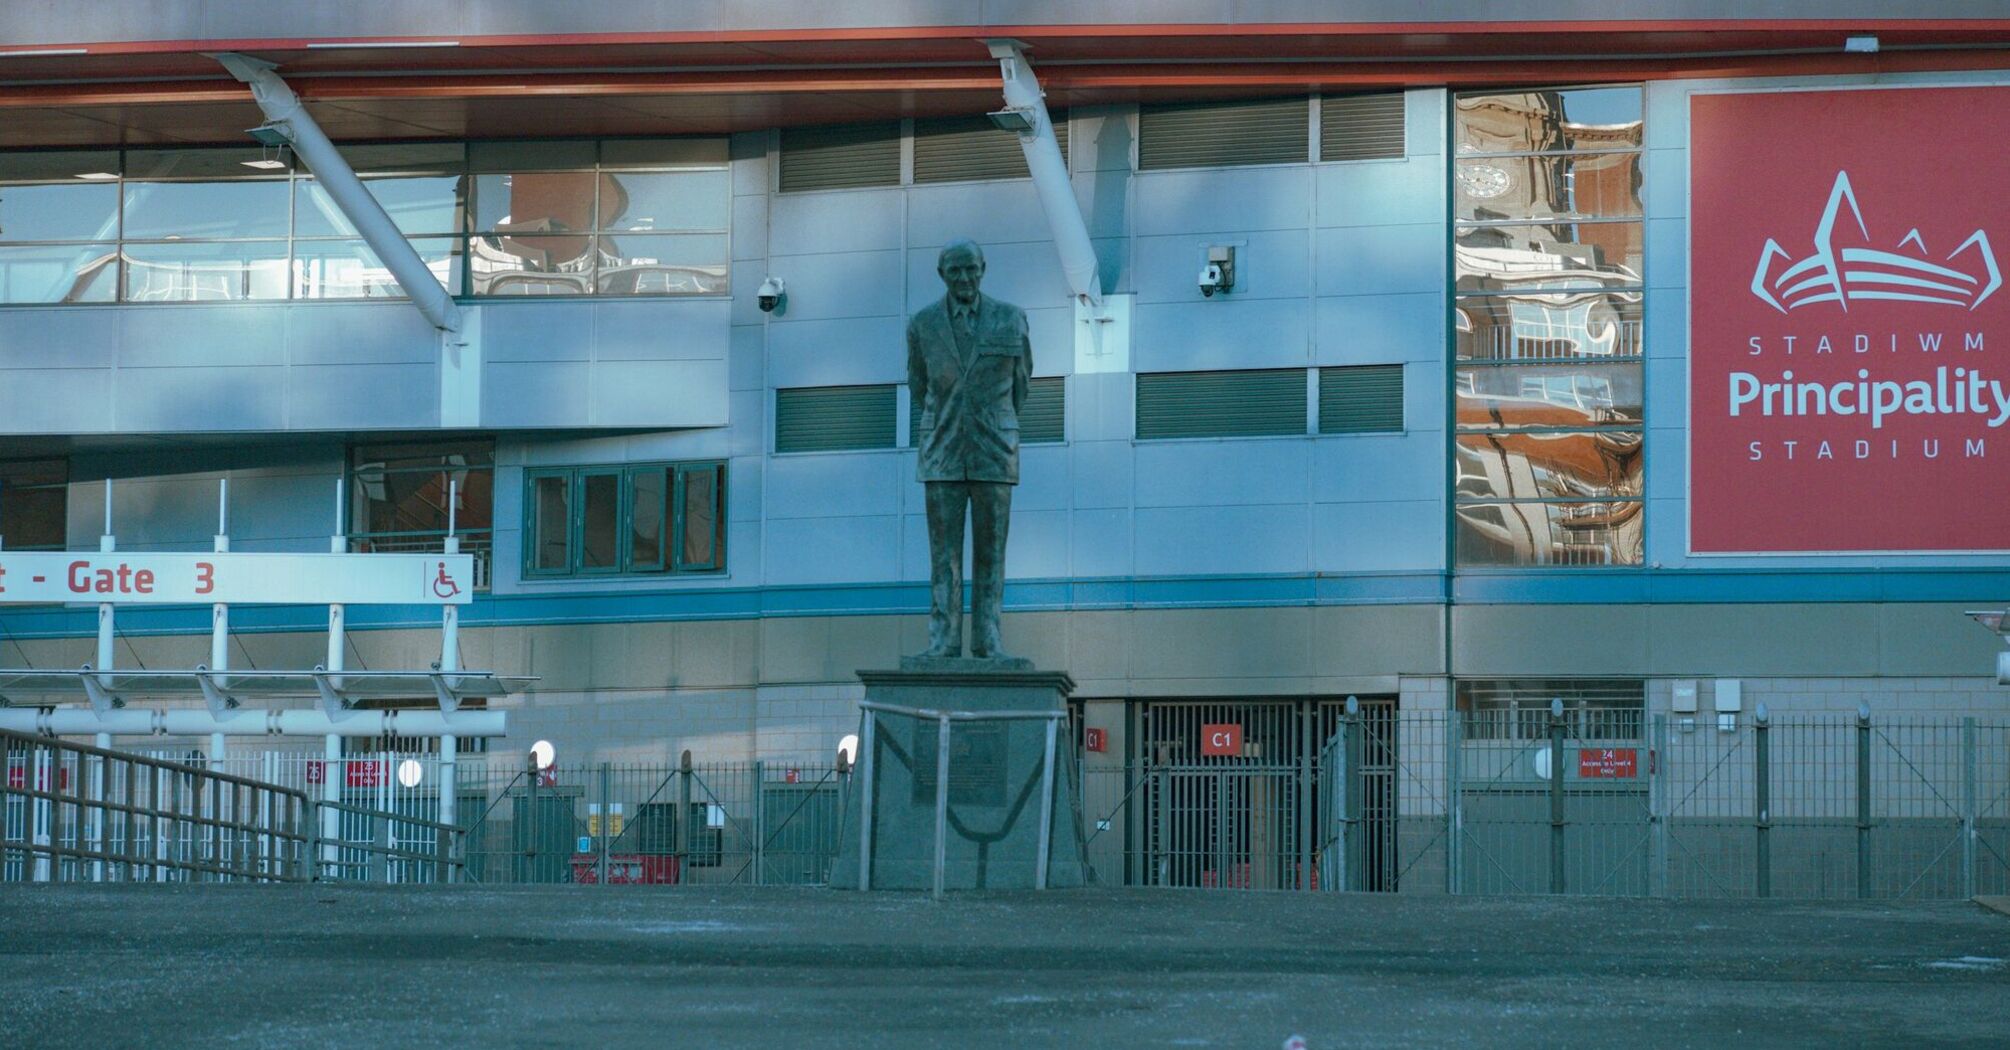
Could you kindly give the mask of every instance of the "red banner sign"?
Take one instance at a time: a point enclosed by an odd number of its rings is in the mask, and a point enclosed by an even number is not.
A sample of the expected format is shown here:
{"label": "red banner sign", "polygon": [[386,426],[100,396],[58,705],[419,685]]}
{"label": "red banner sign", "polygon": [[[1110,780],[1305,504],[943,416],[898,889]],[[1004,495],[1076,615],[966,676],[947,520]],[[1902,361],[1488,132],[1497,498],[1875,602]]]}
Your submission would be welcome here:
{"label": "red banner sign", "polygon": [[1202,728],[1201,751],[1202,756],[1239,756],[1242,751],[1243,726],[1236,724],[1204,724]]}
{"label": "red banner sign", "polygon": [[1577,774],[1580,779],[1632,779],[1638,777],[1638,750],[1629,748],[1615,749],[1584,748],[1578,752],[1578,765]]}
{"label": "red banner sign", "polygon": [[389,781],[389,766],[387,762],[372,760],[351,760],[346,762],[345,785],[352,788],[371,788],[380,787]]}
{"label": "red banner sign", "polygon": [[1107,731],[1101,728],[1087,727],[1084,730],[1084,748],[1086,752],[1099,753],[1107,752]]}
{"label": "red banner sign", "polygon": [[1689,352],[1690,551],[1700,554],[2010,550],[2010,488],[2003,481],[2010,452],[2010,256],[2010,197],[2001,187],[2010,177],[2010,88],[1980,87],[1695,95],[1690,123]]}

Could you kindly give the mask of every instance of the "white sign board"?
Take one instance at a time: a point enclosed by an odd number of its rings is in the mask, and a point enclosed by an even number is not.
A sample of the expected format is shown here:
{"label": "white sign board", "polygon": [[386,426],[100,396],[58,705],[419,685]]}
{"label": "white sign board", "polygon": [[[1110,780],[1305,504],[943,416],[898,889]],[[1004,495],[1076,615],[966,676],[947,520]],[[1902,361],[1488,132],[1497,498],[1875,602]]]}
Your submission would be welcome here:
{"label": "white sign board", "polygon": [[70,602],[133,604],[465,604],[471,601],[474,562],[470,554],[204,553],[168,552],[0,552],[0,604]]}

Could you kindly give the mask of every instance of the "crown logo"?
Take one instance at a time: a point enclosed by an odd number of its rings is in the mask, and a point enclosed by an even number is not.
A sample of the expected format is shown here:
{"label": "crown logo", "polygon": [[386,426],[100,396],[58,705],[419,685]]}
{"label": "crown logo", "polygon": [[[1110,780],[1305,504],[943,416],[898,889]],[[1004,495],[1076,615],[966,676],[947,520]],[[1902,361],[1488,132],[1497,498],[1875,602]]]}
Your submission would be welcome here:
{"label": "crown logo", "polygon": [[[1781,312],[1830,301],[1847,310],[1851,302],[1870,300],[1903,301],[1964,307],[1972,311],[2001,287],[2003,280],[1987,236],[1978,228],[1943,260],[1933,261],[1917,228],[1911,229],[1890,251],[1869,247],[1870,236],[1846,171],[1839,171],[1813,240],[1814,252],[1795,262],[1776,240],[1768,238],[1750,285],[1755,296]],[[1864,246],[1838,248],[1835,243],[1836,223],[1845,203]]]}

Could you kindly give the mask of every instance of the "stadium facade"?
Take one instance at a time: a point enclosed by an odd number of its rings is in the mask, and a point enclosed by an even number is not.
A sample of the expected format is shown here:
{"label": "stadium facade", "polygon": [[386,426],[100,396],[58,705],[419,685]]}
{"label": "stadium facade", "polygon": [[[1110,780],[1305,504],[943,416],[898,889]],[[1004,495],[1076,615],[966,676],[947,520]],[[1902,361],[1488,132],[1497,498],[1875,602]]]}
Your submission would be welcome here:
{"label": "stadium facade", "polygon": [[[1384,710],[1547,711],[1552,700],[1621,735],[1651,713],[1710,722],[1770,711],[1998,714],[1997,639],[1961,613],[2010,598],[2010,307],[1994,253],[2010,242],[1998,128],[2010,103],[2010,20],[1967,20],[1956,3],[1892,20],[1859,3],[1842,19],[1581,20],[1562,2],[1521,21],[1475,21],[1445,3],[1352,5],[1343,24],[1321,3],[769,3],[257,5],[180,0],[156,5],[13,5],[0,25],[0,535],[7,548],[97,550],[108,516],[119,550],[209,550],[224,477],[233,550],[438,550],[449,518],[481,570],[460,627],[463,665],[538,677],[496,749],[548,738],[567,760],[825,759],[858,721],[855,673],[924,647],[927,553],[904,366],[903,319],[940,295],[935,253],[959,235],[985,246],[988,292],[1027,308],[1035,362],[1004,600],[1010,647],[1074,677],[1095,765],[1198,745],[1198,725],[1232,721],[1281,748],[1311,749],[1347,696]],[[245,136],[266,117],[216,52],[271,62],[385,209],[465,320],[446,342],[297,154]],[[1079,305],[1014,135],[984,117],[1002,104],[997,38],[1019,40],[1044,90],[1107,304]],[[0,664],[71,668],[92,659],[96,610],[47,604],[0,612]],[[232,611],[236,667],[311,667],[325,654],[325,609],[265,605]],[[350,667],[414,667],[438,657],[437,612],[391,605],[349,612]],[[120,664],[190,668],[209,652],[208,608],[122,610]]]}

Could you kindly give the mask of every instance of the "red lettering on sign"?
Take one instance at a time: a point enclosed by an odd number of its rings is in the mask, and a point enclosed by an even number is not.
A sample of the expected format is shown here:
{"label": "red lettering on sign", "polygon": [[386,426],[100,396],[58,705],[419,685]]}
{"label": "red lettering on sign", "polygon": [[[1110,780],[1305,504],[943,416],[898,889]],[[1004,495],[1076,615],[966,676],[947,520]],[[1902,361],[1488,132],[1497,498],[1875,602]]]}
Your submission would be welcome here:
{"label": "red lettering on sign", "polygon": [[197,562],[196,567],[197,573],[195,593],[206,594],[214,590],[214,575],[215,569],[213,563],[207,562]]}
{"label": "red lettering on sign", "polygon": [[372,788],[382,786],[387,780],[388,763],[379,761],[349,761],[346,765],[345,783],[350,788]]}
{"label": "red lettering on sign", "polygon": [[1084,747],[1087,752],[1102,753],[1107,751],[1107,733],[1105,729],[1092,727],[1084,729]]}
{"label": "red lettering on sign", "polygon": [[1240,756],[1242,751],[1242,741],[1243,727],[1239,724],[1204,724],[1202,728],[1201,745],[1201,755],[1206,756]]}
{"label": "red lettering on sign", "polygon": [[312,785],[319,785],[325,783],[325,769],[326,763],[322,761],[309,761],[306,767],[306,783]]}
{"label": "red lettering on sign", "polygon": [[1627,748],[1613,749],[1585,748],[1578,751],[1578,778],[1583,779],[1632,779],[1638,776],[1638,749]]}

